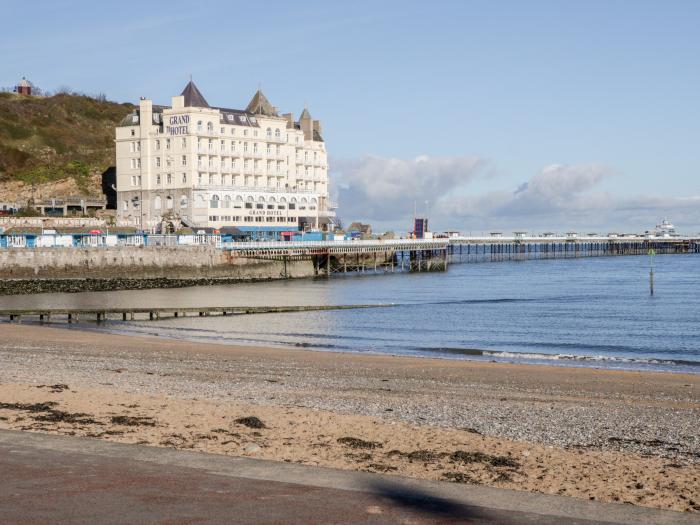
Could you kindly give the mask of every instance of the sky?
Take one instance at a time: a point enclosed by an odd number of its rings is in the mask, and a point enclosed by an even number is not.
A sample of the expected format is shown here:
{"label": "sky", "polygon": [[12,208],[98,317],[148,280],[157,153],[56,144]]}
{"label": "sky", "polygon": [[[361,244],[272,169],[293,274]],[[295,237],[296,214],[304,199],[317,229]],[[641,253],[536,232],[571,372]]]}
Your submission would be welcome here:
{"label": "sky", "polygon": [[110,100],[136,102],[142,95],[164,105],[185,86],[190,74],[211,105],[244,108],[259,85],[280,111],[298,113],[307,105],[313,117],[321,120],[329,157],[333,195],[344,223],[362,219],[378,229],[409,230],[414,211],[429,215],[433,229],[471,231],[645,231],[668,216],[683,233],[700,233],[700,2],[696,0],[480,1],[376,1],[326,2],[151,1],[89,2],[65,0],[22,2],[0,0],[3,22],[0,37],[0,86],[11,86],[24,75],[44,90],[65,87],[90,94],[105,93]]}

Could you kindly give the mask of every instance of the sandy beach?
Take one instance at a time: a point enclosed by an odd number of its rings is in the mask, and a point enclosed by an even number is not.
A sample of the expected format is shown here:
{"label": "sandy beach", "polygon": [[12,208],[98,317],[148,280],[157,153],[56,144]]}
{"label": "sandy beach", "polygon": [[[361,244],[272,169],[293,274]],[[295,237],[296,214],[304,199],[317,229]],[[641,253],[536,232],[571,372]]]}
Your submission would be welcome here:
{"label": "sandy beach", "polygon": [[114,441],[181,448],[439,480],[486,485],[693,512],[700,511],[700,376],[696,375],[520,365],[193,343],[152,337],[134,337],[41,326],[0,324],[0,428],[96,437]]}

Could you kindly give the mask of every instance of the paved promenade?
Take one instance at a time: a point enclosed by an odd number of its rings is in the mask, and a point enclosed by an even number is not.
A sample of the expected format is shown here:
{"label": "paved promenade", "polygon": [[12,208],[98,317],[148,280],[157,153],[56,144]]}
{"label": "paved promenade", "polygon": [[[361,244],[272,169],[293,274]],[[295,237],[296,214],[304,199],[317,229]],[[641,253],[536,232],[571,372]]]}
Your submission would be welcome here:
{"label": "paved promenade", "polygon": [[3,523],[169,523],[254,523],[275,524],[408,523],[535,524],[673,524],[698,523],[698,517],[687,514],[473,486],[415,480],[374,474],[332,470],[259,460],[229,457],[168,449],[111,443],[103,441],[0,430],[0,514]]}

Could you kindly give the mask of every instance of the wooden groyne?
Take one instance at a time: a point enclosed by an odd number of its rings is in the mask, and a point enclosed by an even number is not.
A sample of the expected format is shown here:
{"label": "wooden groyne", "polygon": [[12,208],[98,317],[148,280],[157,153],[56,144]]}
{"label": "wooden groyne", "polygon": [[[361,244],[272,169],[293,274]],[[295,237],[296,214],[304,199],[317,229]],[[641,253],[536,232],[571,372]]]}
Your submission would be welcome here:
{"label": "wooden groyne", "polygon": [[25,309],[0,309],[0,318],[7,318],[11,322],[21,322],[24,317],[32,317],[44,322],[49,322],[63,319],[69,323],[79,322],[81,318],[87,320],[94,319],[97,323],[109,320],[154,320],[192,316],[198,317],[275,313],[336,310],[390,307],[394,304],[360,304],[358,305],[326,305],[294,306],[230,306],[208,307],[162,307],[140,308],[59,308]]}

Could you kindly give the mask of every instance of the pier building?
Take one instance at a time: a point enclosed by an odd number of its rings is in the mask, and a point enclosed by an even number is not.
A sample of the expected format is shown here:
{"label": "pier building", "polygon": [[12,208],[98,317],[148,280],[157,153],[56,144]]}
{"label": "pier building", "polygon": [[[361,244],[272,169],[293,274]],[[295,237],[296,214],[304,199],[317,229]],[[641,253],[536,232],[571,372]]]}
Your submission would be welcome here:
{"label": "pier building", "polygon": [[320,121],[314,120],[306,107],[297,119],[290,113],[280,114],[259,89],[244,110],[211,106],[191,80],[179,96],[172,97],[171,106],[154,105],[151,100],[141,98],[138,108],[122,120],[116,129],[116,187],[119,224],[133,226],[146,230],[156,230],[171,222],[178,222],[194,228],[236,227],[254,239],[277,238],[283,232],[313,229],[329,230],[337,207],[329,200],[327,154]]}

